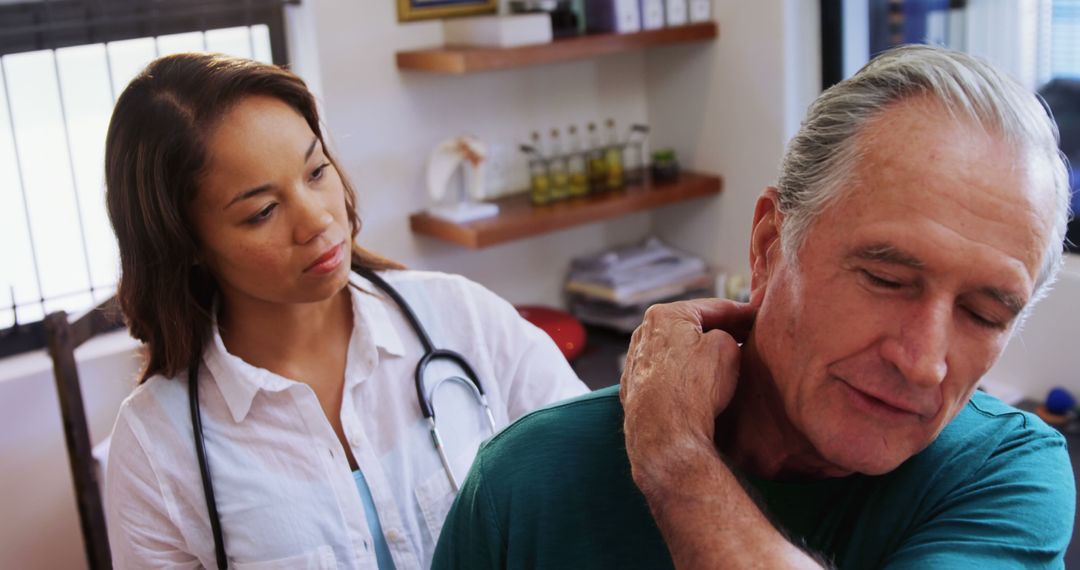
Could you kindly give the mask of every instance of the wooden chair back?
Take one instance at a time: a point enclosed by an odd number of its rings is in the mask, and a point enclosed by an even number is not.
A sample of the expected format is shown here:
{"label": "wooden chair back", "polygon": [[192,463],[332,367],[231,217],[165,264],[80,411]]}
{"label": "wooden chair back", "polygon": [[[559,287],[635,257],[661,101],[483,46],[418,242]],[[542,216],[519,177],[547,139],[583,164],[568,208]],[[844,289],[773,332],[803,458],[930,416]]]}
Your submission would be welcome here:
{"label": "wooden chair back", "polygon": [[94,570],[111,568],[111,558],[106,530],[102,496],[92,451],[92,446],[74,353],[75,349],[95,335],[118,328],[120,321],[116,298],[112,297],[71,321],[64,311],[51,313],[45,319],[48,352],[52,360],[68,455],[72,474],[85,549],[89,568]]}

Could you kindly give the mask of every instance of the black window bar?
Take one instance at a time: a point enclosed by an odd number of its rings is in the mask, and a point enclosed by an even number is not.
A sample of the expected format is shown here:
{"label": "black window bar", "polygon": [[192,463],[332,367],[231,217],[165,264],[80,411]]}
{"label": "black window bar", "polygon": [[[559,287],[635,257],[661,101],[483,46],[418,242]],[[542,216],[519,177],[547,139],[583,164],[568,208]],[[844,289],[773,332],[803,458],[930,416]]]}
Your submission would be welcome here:
{"label": "black window bar", "polygon": [[282,5],[299,4],[299,0],[37,0],[0,5],[0,55],[30,51],[58,48],[221,28],[266,24],[270,30],[272,59],[275,64],[282,65],[287,62]]}

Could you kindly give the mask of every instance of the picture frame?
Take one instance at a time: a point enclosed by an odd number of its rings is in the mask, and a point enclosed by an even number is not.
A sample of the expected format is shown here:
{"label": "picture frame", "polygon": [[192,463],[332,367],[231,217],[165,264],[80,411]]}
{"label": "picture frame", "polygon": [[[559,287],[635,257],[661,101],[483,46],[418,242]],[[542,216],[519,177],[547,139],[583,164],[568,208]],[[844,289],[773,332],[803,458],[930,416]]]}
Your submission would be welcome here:
{"label": "picture frame", "polygon": [[493,14],[497,12],[498,0],[397,0],[398,10],[398,22],[406,22],[485,14]]}

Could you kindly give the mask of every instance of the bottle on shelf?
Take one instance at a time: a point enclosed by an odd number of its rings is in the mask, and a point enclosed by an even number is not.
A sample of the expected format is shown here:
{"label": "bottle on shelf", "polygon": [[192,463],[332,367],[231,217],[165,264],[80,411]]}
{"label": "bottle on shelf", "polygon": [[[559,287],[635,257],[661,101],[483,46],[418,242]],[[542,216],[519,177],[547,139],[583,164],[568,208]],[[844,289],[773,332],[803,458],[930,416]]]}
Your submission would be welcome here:
{"label": "bottle on shelf", "polygon": [[608,177],[606,159],[604,153],[604,147],[595,124],[591,122],[587,125],[589,141],[588,159],[587,164],[589,187],[589,192],[594,194],[607,191],[608,187],[607,183]]}
{"label": "bottle on shelf", "polygon": [[530,199],[534,205],[543,205],[551,202],[551,188],[547,162],[544,158],[541,149],[541,138],[539,132],[534,131],[531,136],[532,146],[523,145],[521,149],[529,155],[528,165],[530,178]]}
{"label": "bottle on shelf", "polygon": [[586,156],[583,147],[580,136],[575,125],[570,125],[568,129],[569,149],[567,156],[567,169],[569,177],[569,187],[571,197],[579,197],[587,195],[589,191]]}
{"label": "bottle on shelf", "polygon": [[570,185],[567,164],[567,158],[563,153],[560,138],[560,133],[558,129],[552,129],[550,135],[551,139],[548,156],[548,169],[550,185],[550,195],[551,201],[564,200],[570,196]]}
{"label": "bottle on shelf", "polygon": [[630,128],[623,147],[624,148],[623,161],[625,182],[629,185],[639,185],[644,182],[647,172],[644,147],[645,139],[649,131],[649,126],[642,124],[634,124]]}
{"label": "bottle on shelf", "polygon": [[623,153],[623,149],[621,143],[619,142],[614,120],[609,118],[606,122],[607,139],[607,143],[604,149],[604,160],[606,164],[606,182],[608,190],[617,190],[623,188],[625,184],[624,176]]}

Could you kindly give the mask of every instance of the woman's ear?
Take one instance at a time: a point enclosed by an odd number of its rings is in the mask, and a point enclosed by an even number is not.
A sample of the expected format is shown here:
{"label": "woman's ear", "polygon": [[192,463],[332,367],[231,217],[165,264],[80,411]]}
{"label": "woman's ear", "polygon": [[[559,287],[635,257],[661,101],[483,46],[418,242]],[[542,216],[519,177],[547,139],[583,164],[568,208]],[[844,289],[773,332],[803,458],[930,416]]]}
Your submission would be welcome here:
{"label": "woman's ear", "polygon": [[783,216],[779,208],[778,190],[774,187],[767,187],[758,198],[755,209],[751,234],[749,258],[751,271],[750,305],[760,306],[765,294],[769,280],[781,255],[780,246],[780,232]]}

